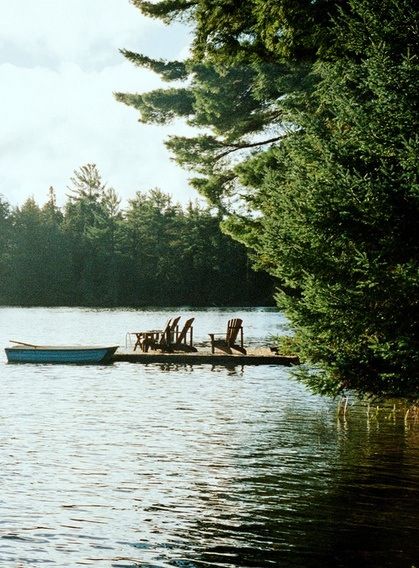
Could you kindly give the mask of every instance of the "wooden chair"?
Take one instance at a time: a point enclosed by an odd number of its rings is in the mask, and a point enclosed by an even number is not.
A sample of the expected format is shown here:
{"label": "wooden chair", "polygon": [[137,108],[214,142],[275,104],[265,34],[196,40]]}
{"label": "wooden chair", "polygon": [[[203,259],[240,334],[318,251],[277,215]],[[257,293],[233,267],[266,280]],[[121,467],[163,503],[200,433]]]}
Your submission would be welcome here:
{"label": "wooden chair", "polygon": [[197,350],[193,345],[193,329],[192,324],[195,318],[190,318],[185,322],[183,327],[180,332],[177,332],[173,341],[162,345],[162,349],[166,351],[181,351],[196,352]]}
{"label": "wooden chair", "polygon": [[180,318],[180,316],[170,319],[165,329],[153,346],[152,348],[155,349],[159,348],[163,349],[167,346],[169,346],[174,343],[175,338],[178,334],[178,325]]}
{"label": "wooden chair", "polygon": [[[243,346],[243,328],[241,319],[238,318],[229,320],[227,324],[227,330],[225,334],[218,333],[210,333],[209,336],[210,336],[212,353],[214,353],[216,347],[230,354],[232,353],[232,349],[235,349],[244,354],[248,354],[246,350]],[[236,343],[240,333],[240,344]],[[217,339],[215,336],[224,336]]]}
{"label": "wooden chair", "polygon": [[165,326],[162,330],[148,330],[139,332],[135,332],[136,340],[134,347],[134,352],[138,346],[142,351],[147,352],[149,348],[155,349],[161,346],[172,343],[178,331],[178,323],[180,319],[180,316],[168,320]]}

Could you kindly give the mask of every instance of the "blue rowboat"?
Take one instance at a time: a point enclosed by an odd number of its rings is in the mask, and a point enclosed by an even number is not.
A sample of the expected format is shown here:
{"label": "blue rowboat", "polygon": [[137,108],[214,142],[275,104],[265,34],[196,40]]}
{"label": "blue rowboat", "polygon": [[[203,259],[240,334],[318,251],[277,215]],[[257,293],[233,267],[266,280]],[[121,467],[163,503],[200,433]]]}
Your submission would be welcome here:
{"label": "blue rowboat", "polygon": [[29,344],[25,344],[21,342],[12,342],[20,344],[13,347],[5,348],[7,359],[9,363],[41,363],[72,364],[91,364],[106,363],[110,361],[118,346],[41,346]]}

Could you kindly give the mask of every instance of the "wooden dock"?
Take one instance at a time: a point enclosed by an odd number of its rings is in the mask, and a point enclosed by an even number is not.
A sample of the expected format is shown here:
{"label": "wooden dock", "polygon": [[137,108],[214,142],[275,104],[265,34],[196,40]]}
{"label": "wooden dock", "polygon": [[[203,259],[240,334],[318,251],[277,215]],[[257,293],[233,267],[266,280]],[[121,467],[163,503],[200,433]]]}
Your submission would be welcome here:
{"label": "wooden dock", "polygon": [[219,352],[212,354],[210,350],[203,349],[196,352],[181,352],[167,353],[156,350],[147,352],[127,350],[118,350],[112,358],[112,362],[124,362],[146,364],[173,364],[200,365],[204,364],[225,366],[258,365],[275,365],[290,366],[299,364],[299,360],[297,356],[288,356],[270,353],[267,349],[260,349],[249,351],[246,355],[239,353],[230,354]]}

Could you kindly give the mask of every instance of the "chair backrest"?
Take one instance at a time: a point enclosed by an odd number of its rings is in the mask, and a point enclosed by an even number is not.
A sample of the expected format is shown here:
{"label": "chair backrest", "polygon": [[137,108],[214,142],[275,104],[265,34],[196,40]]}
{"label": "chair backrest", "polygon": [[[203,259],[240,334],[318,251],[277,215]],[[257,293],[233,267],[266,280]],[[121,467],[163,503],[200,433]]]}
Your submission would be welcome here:
{"label": "chair backrest", "polygon": [[182,318],[180,316],[173,318],[169,319],[164,329],[160,339],[160,343],[164,344],[172,342],[173,336],[179,321]]}
{"label": "chair backrest", "polygon": [[229,320],[227,326],[226,341],[228,345],[234,345],[236,341],[239,332],[242,327],[242,323],[243,323],[242,319],[236,318],[238,319],[233,319]]}
{"label": "chair backrest", "polygon": [[172,323],[172,318],[169,318],[163,328],[163,332],[166,333],[169,329],[170,331],[171,321]]}
{"label": "chair backrest", "polygon": [[170,330],[171,332],[175,331],[176,327],[177,327],[178,323],[181,318],[179,315],[178,317],[172,318],[169,322]]}
{"label": "chair backrest", "polygon": [[176,343],[179,344],[183,342],[186,338],[187,334],[191,328],[193,322],[195,318],[193,317],[185,321],[185,323],[183,327],[177,338]]}

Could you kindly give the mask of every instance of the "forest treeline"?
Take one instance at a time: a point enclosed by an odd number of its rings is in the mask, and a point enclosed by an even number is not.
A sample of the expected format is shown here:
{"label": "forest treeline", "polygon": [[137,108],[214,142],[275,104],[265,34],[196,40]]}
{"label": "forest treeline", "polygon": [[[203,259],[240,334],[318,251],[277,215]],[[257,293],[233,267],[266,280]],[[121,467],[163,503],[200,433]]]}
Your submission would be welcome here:
{"label": "forest treeline", "polygon": [[116,99],[137,109],[143,123],[165,124],[181,118],[194,128],[191,136],[170,135],[167,144],[178,163],[193,172],[192,185],[223,213],[223,229],[251,249],[258,265],[277,279],[277,304],[287,315],[294,331],[293,348],[308,365],[300,367],[300,377],[318,392],[335,394],[351,388],[363,393],[419,396],[419,244],[417,233],[419,213],[418,156],[418,4],[412,0],[131,0],[144,15],[161,20],[168,25],[180,20],[191,28],[192,43],[186,59],[170,62],[122,48],[123,55],[135,65],[155,72],[169,85],[146,93],[116,93]]}
{"label": "forest treeline", "polygon": [[88,164],[75,171],[69,187],[68,199],[63,208],[57,207],[54,192],[51,187],[48,201],[41,207],[30,197],[22,206],[13,208],[0,195],[0,304],[30,306],[149,306],[188,305],[192,306],[255,305],[272,305],[273,279],[264,273],[257,273],[252,270],[244,247],[220,232],[220,217],[206,207],[191,203],[184,208],[173,202],[170,196],[156,189],[144,193],[138,192],[125,209],[121,210],[116,192],[104,184],[96,165]]}

